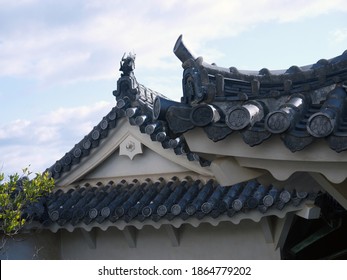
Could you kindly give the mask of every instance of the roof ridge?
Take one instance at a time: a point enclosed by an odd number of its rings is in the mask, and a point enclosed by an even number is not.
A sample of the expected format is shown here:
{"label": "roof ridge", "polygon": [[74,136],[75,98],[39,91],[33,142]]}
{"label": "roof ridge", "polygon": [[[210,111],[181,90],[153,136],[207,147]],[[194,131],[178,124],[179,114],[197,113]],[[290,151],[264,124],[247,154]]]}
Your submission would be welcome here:
{"label": "roof ridge", "polygon": [[338,152],[347,150],[347,104],[346,100],[347,78],[347,50],[341,55],[329,60],[320,60],[311,66],[300,67],[292,66],[283,73],[275,74],[264,68],[256,76],[242,73],[234,67],[228,69],[205,63],[201,57],[195,58],[184,44],[180,35],[175,45],[174,52],[181,61],[183,69],[183,76],[182,80],[183,92],[181,103],[170,104],[157,97],[158,118],[166,120],[173,133],[181,134],[196,127],[202,128],[208,137],[215,142],[222,140],[235,131],[240,132],[245,143],[252,147],[260,144],[274,135],[279,135],[286,147],[292,152],[300,151],[317,139],[327,138],[330,148]]}

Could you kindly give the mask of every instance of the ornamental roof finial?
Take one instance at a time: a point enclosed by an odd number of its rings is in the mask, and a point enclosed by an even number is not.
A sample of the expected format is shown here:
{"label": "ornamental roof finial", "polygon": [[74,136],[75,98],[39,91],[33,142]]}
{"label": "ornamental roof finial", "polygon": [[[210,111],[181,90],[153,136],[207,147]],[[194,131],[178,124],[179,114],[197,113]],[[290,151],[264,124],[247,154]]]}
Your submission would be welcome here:
{"label": "ornamental roof finial", "polygon": [[130,53],[126,56],[125,52],[124,54],[121,61],[120,62],[120,68],[119,70],[123,72],[121,75],[122,76],[133,76],[133,71],[135,68],[135,62],[136,54],[134,54]]}

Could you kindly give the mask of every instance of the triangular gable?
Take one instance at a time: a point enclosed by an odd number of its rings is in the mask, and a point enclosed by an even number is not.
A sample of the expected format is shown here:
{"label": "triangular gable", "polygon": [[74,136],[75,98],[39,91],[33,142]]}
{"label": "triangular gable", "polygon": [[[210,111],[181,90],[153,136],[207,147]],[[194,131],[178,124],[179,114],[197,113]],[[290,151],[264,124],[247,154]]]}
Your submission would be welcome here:
{"label": "triangular gable", "polygon": [[56,185],[60,187],[66,187],[77,183],[79,184],[85,181],[92,182],[102,182],[112,180],[120,180],[130,178],[170,177],[184,174],[192,176],[193,174],[209,177],[213,176],[208,168],[203,168],[195,161],[189,161],[183,156],[177,155],[171,150],[164,150],[160,143],[152,141],[148,135],[141,133],[137,127],[131,126],[126,118],[122,118],[117,122],[117,127],[109,131],[107,137],[100,142],[97,148],[91,150],[90,154],[56,180]]}
{"label": "triangular gable", "polygon": [[[156,115],[161,108],[156,108],[155,99],[160,96],[166,102],[173,103],[162,95],[138,83],[134,75],[132,67],[128,68],[134,58],[130,56],[124,59],[120,70],[124,72],[117,82],[117,89],[113,93],[116,98],[116,105],[101,121],[97,126],[58,161],[48,169],[52,176],[56,181],[57,187],[66,187],[76,185],[87,179],[97,179],[102,181],[111,178],[116,179],[125,176],[132,176],[141,177],[155,173],[161,177],[170,174],[185,173],[189,172],[201,176],[209,177],[214,176],[209,168],[210,162],[195,153],[191,152],[183,136],[172,132],[165,122],[158,120]],[[139,153],[145,155],[134,161],[134,156]],[[129,156],[131,163],[120,156]],[[149,160],[146,167],[142,166],[146,160]],[[142,145],[146,148],[142,152]],[[153,171],[154,167],[158,171]],[[132,137],[133,141],[128,139]]]}

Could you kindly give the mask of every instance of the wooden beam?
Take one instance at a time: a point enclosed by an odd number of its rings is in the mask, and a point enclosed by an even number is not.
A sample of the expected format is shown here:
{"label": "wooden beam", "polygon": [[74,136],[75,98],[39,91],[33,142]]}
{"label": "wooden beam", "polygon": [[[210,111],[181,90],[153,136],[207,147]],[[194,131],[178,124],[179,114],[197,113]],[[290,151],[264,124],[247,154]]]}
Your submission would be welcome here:
{"label": "wooden beam", "polygon": [[340,222],[332,227],[327,225],[321,228],[306,238],[295,245],[290,249],[291,253],[296,254],[298,253],[310,245],[323,238],[327,235],[339,228],[341,225],[341,219]]}
{"label": "wooden beam", "polygon": [[180,238],[179,229],[176,228],[171,225],[163,225],[171,242],[171,245],[174,247],[178,247],[180,244]]}
{"label": "wooden beam", "polygon": [[85,241],[90,249],[96,249],[96,229],[93,229],[90,231],[89,232],[82,228],[80,230]]}
{"label": "wooden beam", "polygon": [[344,183],[338,184],[334,184],[329,181],[322,175],[318,173],[314,173],[312,172],[308,174],[326,191],[343,207],[347,210],[347,185],[343,184]]}
{"label": "wooden beam", "polygon": [[260,222],[262,228],[266,243],[274,243],[274,227],[273,222],[271,217],[267,216],[268,217],[263,217]]}
{"label": "wooden beam", "polygon": [[306,204],[303,209],[299,210],[301,211],[296,212],[296,216],[297,215],[303,218],[308,219],[317,219],[320,217],[320,213],[321,211],[320,207],[316,206],[313,204]]}
{"label": "wooden beam", "polygon": [[137,234],[137,229],[135,227],[131,226],[126,226],[123,231],[122,231],[126,240],[128,244],[129,248],[136,248]]}

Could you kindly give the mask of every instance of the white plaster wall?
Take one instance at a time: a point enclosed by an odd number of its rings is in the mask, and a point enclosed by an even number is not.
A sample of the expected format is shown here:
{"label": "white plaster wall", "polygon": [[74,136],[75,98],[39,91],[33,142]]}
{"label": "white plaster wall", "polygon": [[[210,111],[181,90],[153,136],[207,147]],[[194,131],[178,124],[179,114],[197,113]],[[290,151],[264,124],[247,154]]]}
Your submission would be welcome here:
{"label": "white plaster wall", "polygon": [[197,228],[187,225],[182,226],[179,231],[180,239],[180,244],[177,248],[172,246],[166,231],[163,227],[157,230],[150,226],[146,226],[141,230],[137,232],[137,244],[136,248],[129,248],[122,231],[112,228],[104,232],[99,229],[96,233],[96,249],[90,249],[84,239],[80,231],[75,231],[70,233],[65,230],[61,232],[62,254],[62,259],[280,259],[280,254],[279,250],[274,250],[274,244],[266,244],[260,224],[246,220],[237,225],[228,222],[224,222],[215,227],[209,224],[202,224]]}
{"label": "white plaster wall", "polygon": [[86,180],[91,179],[112,178],[116,177],[123,178],[129,176],[151,176],[154,174],[176,174],[180,172],[185,172],[189,170],[173,162],[168,160],[144,146],[143,149],[143,153],[135,156],[133,160],[128,157],[123,155],[119,155],[119,150],[117,150],[111,155],[103,162],[92,171],[88,173],[85,177]]}

